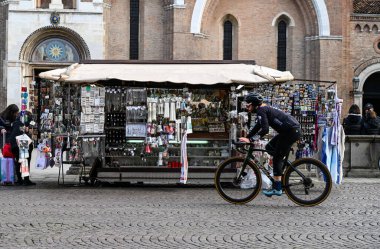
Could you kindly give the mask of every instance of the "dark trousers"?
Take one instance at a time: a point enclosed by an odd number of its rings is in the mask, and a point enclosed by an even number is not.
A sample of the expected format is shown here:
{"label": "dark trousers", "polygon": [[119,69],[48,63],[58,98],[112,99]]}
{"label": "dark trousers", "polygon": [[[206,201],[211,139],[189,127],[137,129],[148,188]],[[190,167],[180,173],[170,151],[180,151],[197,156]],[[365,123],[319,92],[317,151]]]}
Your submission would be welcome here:
{"label": "dark trousers", "polygon": [[273,151],[273,153],[268,153],[273,156],[273,172],[274,176],[282,176],[283,171],[283,167],[285,156],[288,155],[292,146],[296,141],[300,139],[301,135],[301,129],[297,128],[290,130],[289,131],[280,133],[271,139],[266,146],[267,151],[268,150]]}
{"label": "dark trousers", "polygon": [[22,181],[22,178],[20,170],[21,166],[21,164],[19,162],[19,149],[17,148],[12,148],[12,153],[15,157],[14,160],[15,168],[15,172],[17,177],[17,181]]}

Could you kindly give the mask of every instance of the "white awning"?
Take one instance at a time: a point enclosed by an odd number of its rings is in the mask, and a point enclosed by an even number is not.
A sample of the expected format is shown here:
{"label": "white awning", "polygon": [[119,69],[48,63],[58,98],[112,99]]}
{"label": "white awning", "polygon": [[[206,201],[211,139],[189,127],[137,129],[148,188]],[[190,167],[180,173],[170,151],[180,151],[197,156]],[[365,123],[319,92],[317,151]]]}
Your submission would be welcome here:
{"label": "white awning", "polygon": [[227,84],[236,83],[242,84],[257,83],[279,83],[289,81],[294,79],[293,75],[288,71],[283,72],[263,66],[243,64],[74,64],[66,68],[52,70],[40,73],[41,78],[59,81],[81,83],[90,83],[107,80],[116,79],[124,81],[149,82],[164,82],[194,84],[202,84],[209,85],[221,83]]}

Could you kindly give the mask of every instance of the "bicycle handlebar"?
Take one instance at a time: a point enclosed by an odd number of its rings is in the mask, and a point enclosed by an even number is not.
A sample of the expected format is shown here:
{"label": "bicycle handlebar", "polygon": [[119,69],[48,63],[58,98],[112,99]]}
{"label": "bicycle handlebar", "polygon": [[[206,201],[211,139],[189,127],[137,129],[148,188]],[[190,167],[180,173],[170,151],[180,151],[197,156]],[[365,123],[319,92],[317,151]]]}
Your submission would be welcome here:
{"label": "bicycle handlebar", "polygon": [[238,147],[242,147],[247,145],[254,146],[254,143],[249,142],[251,143],[249,143],[237,141],[232,141],[232,144],[236,145]]}
{"label": "bicycle handlebar", "polygon": [[[248,152],[248,149],[246,149],[243,147],[248,145],[251,146],[255,146],[255,144],[251,142],[248,143],[244,142],[236,141],[232,141],[232,144],[236,146],[236,150],[241,153],[246,154],[244,153]],[[252,150],[257,151],[266,152],[270,153],[271,151],[273,154],[273,151],[268,149],[255,149],[255,148]],[[294,149],[295,148],[291,147],[289,153],[292,152],[290,153],[294,154]]]}

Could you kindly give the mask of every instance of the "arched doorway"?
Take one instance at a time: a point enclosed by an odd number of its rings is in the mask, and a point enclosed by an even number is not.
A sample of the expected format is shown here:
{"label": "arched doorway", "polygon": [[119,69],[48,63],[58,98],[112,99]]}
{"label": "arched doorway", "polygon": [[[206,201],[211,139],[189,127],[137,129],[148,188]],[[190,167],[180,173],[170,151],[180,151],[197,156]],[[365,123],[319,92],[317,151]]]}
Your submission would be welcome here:
{"label": "arched doorway", "polygon": [[[51,97],[55,91],[52,82],[50,81],[39,78],[39,74],[44,71],[56,68],[61,68],[80,61],[82,57],[77,46],[65,37],[57,36],[51,35],[53,36],[48,36],[36,43],[33,49],[31,49],[29,65],[32,71],[33,78],[28,87],[31,99],[29,109],[34,114],[34,118],[40,126],[41,124],[41,116],[53,114],[55,118],[59,117],[59,111],[48,110],[53,106],[57,109],[63,108],[52,103]],[[39,139],[41,135],[38,129],[33,135],[34,140]]]}
{"label": "arched doorway", "polygon": [[[47,115],[54,115],[54,118],[60,118],[58,111],[60,107],[55,105],[51,97],[53,94],[53,83],[39,78],[39,73],[57,68],[66,67],[74,63],[80,62],[82,60],[90,59],[90,53],[87,45],[81,36],[71,29],[65,27],[47,26],[39,29],[33,32],[25,41],[20,51],[19,58],[23,62],[21,66],[22,77],[23,77],[22,89],[27,89],[29,99],[25,101],[27,105],[26,109],[32,112],[37,123],[41,126],[41,118],[42,114]],[[34,141],[40,137],[38,128],[32,136]]]}
{"label": "arched doorway", "polygon": [[372,74],[365,80],[363,87],[363,98],[362,105],[363,107],[366,103],[370,103],[374,105],[374,110],[378,113],[380,113],[380,71]]}

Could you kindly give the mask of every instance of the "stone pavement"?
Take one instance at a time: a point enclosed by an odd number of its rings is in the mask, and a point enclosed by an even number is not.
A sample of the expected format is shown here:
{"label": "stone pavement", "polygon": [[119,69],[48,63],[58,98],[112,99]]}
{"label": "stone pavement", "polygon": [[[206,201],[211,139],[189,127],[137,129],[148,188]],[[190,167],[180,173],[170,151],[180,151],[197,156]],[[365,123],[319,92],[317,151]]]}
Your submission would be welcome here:
{"label": "stone pavement", "polygon": [[109,186],[98,187],[78,186],[78,176],[66,176],[65,182],[71,184],[66,186],[57,186],[58,168],[52,168],[42,171],[31,169],[31,179],[38,184],[30,187],[16,186],[0,186],[0,248],[66,248],[248,248],[380,248],[380,179],[345,178],[343,185],[335,186],[329,198],[319,206],[310,208],[300,207],[292,203],[286,196],[267,198],[261,195],[247,205],[234,205],[227,203],[210,187],[133,186],[125,187]]}
{"label": "stone pavement", "polygon": [[36,187],[4,186],[0,187],[0,248],[160,248],[376,248],[380,248],[380,179],[345,179],[345,183],[339,186],[335,186],[328,200],[316,207],[307,208],[296,206],[286,196],[267,198],[261,195],[247,205],[233,205],[225,202],[213,188],[189,187],[185,188],[156,186],[146,187],[113,187],[57,186],[56,177],[52,183],[46,176],[44,181],[39,181]]}

